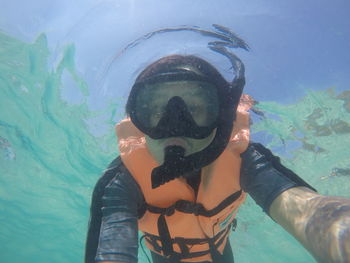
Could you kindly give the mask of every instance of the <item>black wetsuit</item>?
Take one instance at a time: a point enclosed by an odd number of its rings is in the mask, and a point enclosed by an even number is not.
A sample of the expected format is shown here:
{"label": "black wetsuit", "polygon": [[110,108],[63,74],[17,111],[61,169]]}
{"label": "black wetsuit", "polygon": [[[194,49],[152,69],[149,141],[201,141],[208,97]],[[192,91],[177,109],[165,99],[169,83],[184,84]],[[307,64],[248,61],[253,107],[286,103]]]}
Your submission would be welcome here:
{"label": "black wetsuit", "polygon": [[[139,186],[118,157],[110,165],[98,182],[95,187],[92,199],[91,214],[86,245],[85,258],[85,263],[93,263],[96,261],[108,261],[137,262],[138,248],[138,237],[137,220],[143,213],[142,209],[144,201],[143,195]],[[224,250],[224,255],[220,258],[213,262],[228,263],[233,263],[233,257],[229,241]],[[200,180],[200,176],[194,176],[187,178],[187,182],[194,190],[197,195]],[[156,263],[171,262],[155,253],[151,253],[153,262]]]}
{"label": "black wetsuit", "polygon": [[[85,251],[85,263],[93,263],[96,261],[106,261],[137,262],[138,250],[138,227],[137,220],[144,215],[144,197],[139,186],[132,176],[118,157],[110,165],[103,175],[98,181],[94,189],[91,206],[90,215],[90,219]],[[273,156],[271,152],[259,144],[250,144],[247,151],[242,155],[242,165],[240,181],[242,189],[249,194],[264,211],[268,213],[270,205],[277,196],[284,191],[292,187],[301,186],[305,186],[316,191],[302,179],[281,164],[278,157]],[[219,258],[214,258],[214,263],[233,263],[233,257],[229,241],[224,250],[224,254]],[[192,176],[186,182],[197,192],[200,181],[200,176]],[[154,263],[158,263],[171,262],[158,255],[151,252]]]}

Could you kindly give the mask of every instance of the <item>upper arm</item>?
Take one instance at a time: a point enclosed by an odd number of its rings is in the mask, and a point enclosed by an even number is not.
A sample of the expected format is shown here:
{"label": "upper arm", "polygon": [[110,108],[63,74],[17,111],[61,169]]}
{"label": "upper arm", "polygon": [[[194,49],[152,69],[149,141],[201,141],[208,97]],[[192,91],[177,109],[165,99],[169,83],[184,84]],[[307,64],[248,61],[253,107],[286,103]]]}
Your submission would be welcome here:
{"label": "upper arm", "polygon": [[92,195],[90,209],[90,217],[89,219],[87,235],[85,247],[85,263],[94,263],[97,249],[99,236],[102,217],[102,198],[104,194],[105,188],[115,176],[119,165],[121,164],[121,160],[119,156],[118,158],[114,159],[109,166],[104,172],[97,182],[94,188]]}
{"label": "upper arm", "polygon": [[103,261],[110,262],[133,262],[137,260],[138,231],[137,227],[138,209],[144,201],[142,193],[136,182],[120,161],[116,166],[109,167],[104,174],[96,184],[92,200],[91,211],[88,234],[86,245],[85,262],[90,263],[95,262],[95,257],[99,262]]}

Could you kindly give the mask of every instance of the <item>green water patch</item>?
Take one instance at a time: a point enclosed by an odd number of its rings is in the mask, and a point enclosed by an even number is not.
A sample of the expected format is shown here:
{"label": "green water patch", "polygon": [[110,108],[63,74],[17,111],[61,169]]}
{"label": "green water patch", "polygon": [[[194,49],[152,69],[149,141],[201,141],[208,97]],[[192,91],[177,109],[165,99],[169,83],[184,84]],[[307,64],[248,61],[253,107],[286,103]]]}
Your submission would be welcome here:
{"label": "green water patch", "polygon": [[321,194],[346,196],[344,197],[350,197],[347,187],[350,181],[350,157],[348,143],[350,140],[350,92],[348,91],[337,93],[335,88],[331,88],[323,91],[306,90],[306,96],[300,99],[297,103],[289,105],[284,105],[273,102],[260,102],[256,107],[265,114],[265,118],[254,124],[252,128],[253,132],[267,132],[271,139],[269,146],[271,148],[278,147],[288,153],[288,157],[283,158],[283,162],[316,187]]}
{"label": "green water patch", "polygon": [[[86,103],[88,87],[75,71],[73,46],[67,46],[60,62],[54,70],[49,70],[48,63],[49,52],[45,35],[40,35],[34,43],[26,43],[0,33],[0,186],[0,209],[1,233],[0,237],[2,262],[78,262],[82,262],[83,246],[88,218],[88,209],[92,187],[103,170],[118,152],[116,142],[112,132],[113,124],[109,122],[110,136],[95,137],[89,130],[87,123],[90,118],[96,118],[97,113],[90,112]],[[63,71],[69,74],[83,95],[81,104],[70,105],[61,98]]]}
{"label": "green water patch", "polygon": [[[111,101],[102,112],[91,111],[87,102],[91,93],[90,89],[75,67],[75,47],[69,44],[62,52],[62,57],[55,67],[48,64],[50,53],[45,35],[40,35],[34,43],[26,43],[0,32],[0,224],[1,262],[82,262],[88,218],[90,198],[93,187],[104,168],[118,154],[114,132],[114,115],[121,111],[117,110],[118,101]],[[323,194],[338,195],[350,197],[346,189],[350,179],[349,170],[350,165],[347,144],[350,132],[350,97],[349,92],[338,93],[333,89],[323,91],[308,91],[305,96],[293,105],[284,105],[273,102],[261,102],[254,107],[266,116],[253,124],[252,131],[256,134],[263,133],[268,137],[270,142],[268,146],[281,152],[283,163],[294,170]],[[291,237],[263,213],[249,198],[240,211],[237,230],[230,237],[233,249],[237,262],[314,262],[307,252]],[[65,92],[67,88],[64,84],[67,77],[74,88],[79,98],[73,102],[66,99]],[[140,262],[148,262],[140,250]]]}

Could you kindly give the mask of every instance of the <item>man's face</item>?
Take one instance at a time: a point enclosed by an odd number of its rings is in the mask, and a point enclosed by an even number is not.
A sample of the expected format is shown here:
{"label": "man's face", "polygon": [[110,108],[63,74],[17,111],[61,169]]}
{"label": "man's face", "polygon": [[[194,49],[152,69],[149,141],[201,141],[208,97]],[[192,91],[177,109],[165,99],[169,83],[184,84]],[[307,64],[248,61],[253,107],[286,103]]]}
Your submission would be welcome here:
{"label": "man's face", "polygon": [[[161,118],[161,114],[164,110],[164,100],[168,101],[170,99],[175,96],[183,98],[193,118],[198,125],[202,125],[208,121],[215,113],[210,111],[210,106],[209,108],[211,93],[203,85],[203,84],[191,81],[181,81],[177,82],[170,82],[153,85],[151,94],[148,94],[151,101],[148,101],[148,105],[150,105],[151,111],[149,122],[155,127]],[[209,136],[203,139],[196,139],[185,137],[173,137],[155,140],[146,135],[146,141],[149,151],[159,164],[162,164],[164,160],[164,151],[167,146],[173,145],[180,146],[185,149],[185,156],[201,151],[211,143],[216,133],[216,128]]]}

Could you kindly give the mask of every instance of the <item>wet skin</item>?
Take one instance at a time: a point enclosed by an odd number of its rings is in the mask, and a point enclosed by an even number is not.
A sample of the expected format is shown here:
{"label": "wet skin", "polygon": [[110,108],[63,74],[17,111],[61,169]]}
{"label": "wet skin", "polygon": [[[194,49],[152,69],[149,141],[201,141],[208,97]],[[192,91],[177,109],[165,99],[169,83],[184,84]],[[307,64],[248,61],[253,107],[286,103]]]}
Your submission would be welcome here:
{"label": "wet skin", "polygon": [[279,224],[299,241],[313,256],[319,263],[345,263],[350,262],[350,199],[341,197],[331,196],[322,196],[305,187],[294,187],[280,194],[273,202],[270,208],[270,216]]}

